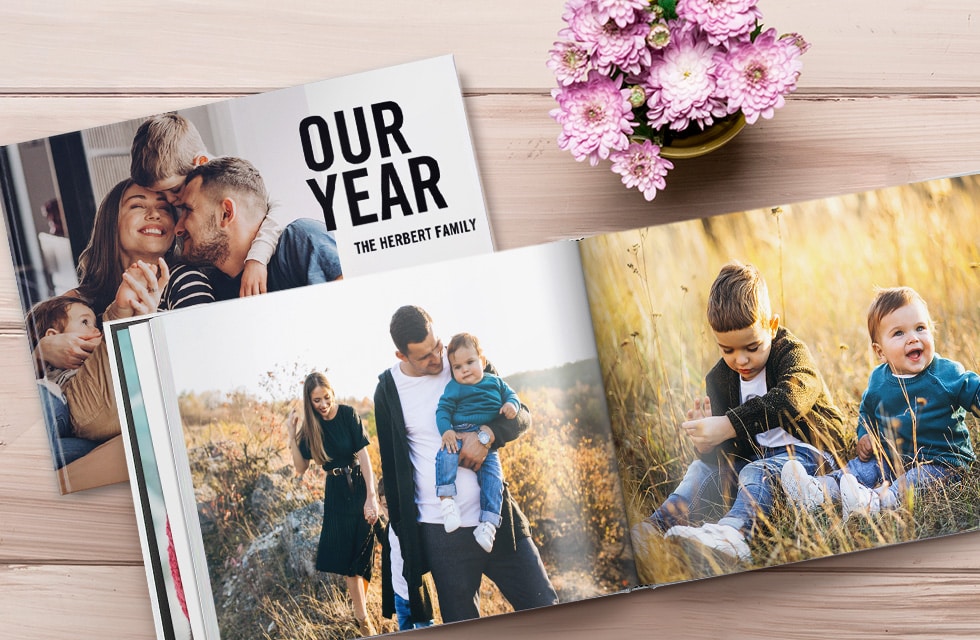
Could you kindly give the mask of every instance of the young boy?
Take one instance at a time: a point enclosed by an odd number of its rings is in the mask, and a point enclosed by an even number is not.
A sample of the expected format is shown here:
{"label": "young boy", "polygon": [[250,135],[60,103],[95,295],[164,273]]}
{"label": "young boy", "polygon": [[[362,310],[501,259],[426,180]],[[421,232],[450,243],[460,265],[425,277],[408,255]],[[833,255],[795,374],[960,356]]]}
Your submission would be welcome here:
{"label": "young boy", "polygon": [[421,601],[425,609],[423,616],[426,620],[417,620],[412,615],[408,591],[408,585],[403,575],[403,558],[398,537],[388,520],[388,509],[384,486],[383,478],[379,478],[377,492],[382,515],[387,523],[379,537],[382,545],[382,613],[386,618],[394,614],[397,618],[399,631],[433,626],[431,600],[426,583],[423,581],[421,589],[422,593]]}
{"label": "young boy", "polygon": [[[479,432],[479,427],[486,424],[501,414],[510,419],[516,418],[521,403],[516,393],[498,376],[484,372],[486,362],[477,337],[467,333],[459,333],[452,338],[446,351],[452,375],[438,404],[436,420],[442,439],[442,446],[436,456],[436,491],[441,500],[441,508],[446,532],[455,531],[460,525],[461,520],[454,498],[456,491],[455,481],[459,462],[459,441],[455,433],[473,431]],[[474,531],[474,538],[488,554],[492,549],[496,530],[500,525],[503,487],[503,475],[497,452],[491,450],[477,472],[481,494],[480,498],[481,506],[480,522]]]}
{"label": "young boy", "polygon": [[964,418],[969,410],[980,417],[980,376],[959,364],[936,355],[932,332],[933,323],[924,299],[909,286],[878,290],[869,309],[867,323],[873,350],[882,363],[872,371],[859,408],[857,457],[849,461],[844,470],[815,478],[805,469],[794,464],[783,467],[781,480],[788,498],[803,509],[816,510],[827,499],[841,502],[844,519],[856,512],[874,514],[883,509],[896,509],[909,492],[955,481],[976,458]]}
{"label": "young boy", "polygon": [[[842,443],[842,414],[832,402],[807,347],[779,323],[779,317],[771,313],[767,287],[759,271],[751,265],[731,263],[723,267],[710,289],[707,317],[722,357],[706,376],[707,398],[697,404],[681,427],[702,456],[689,467],[679,486],[642,525],[648,530],[664,532],[665,537],[709,549],[727,560],[746,561],[752,557],[748,543],[758,518],[769,514],[773,505],[773,485],[781,467],[793,458],[813,472],[825,465],[833,466],[833,455]],[[723,489],[738,475],[738,493],[727,514],[716,523],[687,526],[702,519],[722,502]]]}
{"label": "young boy", "polygon": [[[63,389],[79,369],[58,369],[45,364],[43,373],[38,380],[45,421],[55,459],[56,468],[60,468],[86,454],[97,446],[97,442],[74,437],[69,410]],[[97,326],[95,313],[83,299],[70,296],[57,296],[36,304],[27,314],[25,322],[32,352],[42,337],[64,333],[76,333],[82,335],[100,337],[101,333]]]}
{"label": "young boy", "polygon": [[[210,156],[197,129],[189,120],[176,113],[167,113],[152,117],[142,123],[133,139],[131,151],[131,177],[139,185],[162,193],[170,204],[176,204],[186,176],[195,167],[208,162]],[[239,293],[240,297],[265,293],[267,285],[267,265],[275,250],[283,227],[270,215],[265,217],[247,255]]]}

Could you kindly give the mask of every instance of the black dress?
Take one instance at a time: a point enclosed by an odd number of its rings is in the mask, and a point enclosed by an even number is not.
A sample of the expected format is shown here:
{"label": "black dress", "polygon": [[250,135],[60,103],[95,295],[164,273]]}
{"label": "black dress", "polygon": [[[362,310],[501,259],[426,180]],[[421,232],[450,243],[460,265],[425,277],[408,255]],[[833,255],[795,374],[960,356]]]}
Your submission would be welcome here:
{"label": "black dress", "polygon": [[[331,469],[349,467],[355,462],[355,454],[370,443],[359,417],[351,406],[338,405],[338,412],[332,420],[325,420],[317,415],[321,428],[325,452],[330,459],[323,467],[327,472],[324,495],[324,518],[317,553],[316,570],[348,576],[361,576],[370,581],[372,571],[375,542],[374,529],[364,520],[363,509],[366,498],[366,484],[359,467],[354,467],[350,474],[331,475]],[[308,443],[300,438],[299,449],[305,459],[312,460]]]}

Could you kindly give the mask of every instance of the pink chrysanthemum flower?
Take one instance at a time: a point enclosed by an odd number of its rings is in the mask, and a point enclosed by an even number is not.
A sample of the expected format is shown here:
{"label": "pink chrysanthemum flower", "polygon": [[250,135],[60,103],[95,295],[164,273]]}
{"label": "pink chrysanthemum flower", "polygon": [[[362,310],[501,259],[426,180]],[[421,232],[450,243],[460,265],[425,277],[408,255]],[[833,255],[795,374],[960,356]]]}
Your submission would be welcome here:
{"label": "pink chrysanthemum flower", "polygon": [[636,22],[637,12],[642,10],[649,5],[649,0],[596,0],[599,18],[603,22],[613,21],[621,28]]}
{"label": "pink chrysanthemum flower", "polygon": [[658,128],[666,125],[675,130],[684,130],[693,122],[699,123],[702,128],[711,125],[715,120],[730,113],[724,99],[716,90],[716,63],[715,55],[720,50],[704,40],[695,37],[695,32],[690,30],[680,30],[680,35],[674,30],[672,43],[652,62],[647,80],[649,93],[647,118],[651,127]]}
{"label": "pink chrysanthemum flower", "polygon": [[560,84],[566,86],[578,82],[583,82],[587,79],[588,73],[591,68],[589,52],[581,44],[573,42],[560,42],[555,42],[554,48],[550,52],[550,57],[546,64],[552,71]]}
{"label": "pink chrysanthemum flower", "polygon": [[606,75],[616,67],[628,73],[638,73],[650,63],[650,52],[646,45],[646,37],[650,31],[649,17],[644,16],[642,20],[635,20],[621,27],[616,21],[603,18],[596,3],[585,0],[570,0],[567,4],[563,16],[569,26],[559,32],[559,36],[590,45],[593,66]]}
{"label": "pink chrysanthemum flower", "polygon": [[785,104],[785,95],[795,90],[797,79],[802,68],[802,50],[792,38],[778,39],[774,28],[761,33],[753,42],[735,43],[727,54],[719,52],[716,56],[718,64],[718,87],[728,98],[730,106],[743,112],[747,123],[752,124],[760,117],[768,119],[773,117],[775,109],[780,108]]}
{"label": "pink chrysanthemum flower", "polygon": [[676,7],[678,17],[700,26],[712,44],[718,45],[730,40],[741,39],[748,36],[762,16],[761,12],[756,6],[758,0],[678,0]]}
{"label": "pink chrysanthemum flower", "polygon": [[587,158],[594,167],[599,160],[608,158],[610,152],[627,148],[629,144],[628,135],[632,133],[635,125],[629,100],[631,91],[619,87],[618,83],[592,70],[587,82],[552,90],[552,95],[560,106],[548,113],[563,127],[558,137],[559,149],[570,151],[578,162]]}
{"label": "pink chrysanthemum flower", "polygon": [[647,140],[631,143],[626,150],[614,152],[610,156],[612,163],[612,170],[622,176],[622,183],[630,188],[637,188],[644,196],[647,201],[653,200],[658,190],[662,190],[666,187],[665,177],[668,171],[674,168],[673,163],[660,156],[660,147]]}

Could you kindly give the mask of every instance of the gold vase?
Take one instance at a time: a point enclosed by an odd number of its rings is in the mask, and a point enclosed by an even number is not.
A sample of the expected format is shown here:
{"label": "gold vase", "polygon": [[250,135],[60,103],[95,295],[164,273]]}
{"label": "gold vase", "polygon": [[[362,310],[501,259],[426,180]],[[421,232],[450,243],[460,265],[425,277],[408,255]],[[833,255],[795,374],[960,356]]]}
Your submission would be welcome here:
{"label": "gold vase", "polygon": [[668,159],[681,159],[697,157],[718,149],[734,138],[746,125],[745,116],[739,112],[715,121],[714,124],[703,130],[694,125],[689,129],[674,135],[661,147],[661,156]]}

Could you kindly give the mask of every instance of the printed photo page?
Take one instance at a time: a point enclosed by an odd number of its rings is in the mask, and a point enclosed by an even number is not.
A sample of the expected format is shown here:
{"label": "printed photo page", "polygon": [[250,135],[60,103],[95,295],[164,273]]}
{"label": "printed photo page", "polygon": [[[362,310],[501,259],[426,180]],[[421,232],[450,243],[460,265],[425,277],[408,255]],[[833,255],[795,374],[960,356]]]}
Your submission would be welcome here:
{"label": "printed photo page", "polygon": [[[274,625],[286,638],[307,624],[349,635],[399,629],[383,576],[402,576],[411,615],[443,623],[628,590],[714,576],[973,530],[980,519],[980,486],[974,463],[980,413],[980,355],[975,346],[980,320],[980,255],[977,219],[980,178],[970,175],[551,244],[390,272],[344,283],[156,316],[149,323],[180,499],[184,515],[195,580],[209,580],[212,598],[200,598],[206,628],[232,634],[251,625]],[[476,419],[487,429],[440,431],[440,410],[486,361],[516,395],[516,428],[508,427],[503,391],[499,416]],[[466,447],[482,437],[496,454],[506,490],[501,520],[489,553],[481,550],[482,522],[495,519],[485,504],[444,508],[445,497],[483,496],[483,483],[469,473]],[[401,572],[380,560],[367,533],[353,549],[327,522],[345,512],[359,532],[380,513],[400,544]],[[497,587],[481,593],[477,609],[461,607],[457,586],[470,565],[447,567],[439,560],[458,543],[484,560],[479,572]],[[543,570],[525,571],[517,584],[493,567],[502,541],[527,540],[540,558]],[[362,595],[335,563],[338,557],[374,566]],[[455,443],[461,448],[452,494],[433,460]],[[314,591],[318,605],[309,609],[262,596],[278,589],[296,598]],[[336,451],[343,422],[350,446],[336,458],[315,442]],[[374,503],[382,478],[388,513]],[[252,573],[272,563],[277,575]],[[246,592],[243,582],[269,586]],[[477,349],[457,333],[478,338]]]}
{"label": "printed photo page", "polygon": [[493,241],[453,57],[448,55],[397,66],[0,147],[0,202],[7,227],[52,456],[63,494],[127,480],[102,331],[102,322],[365,275],[404,266],[491,252]]}

